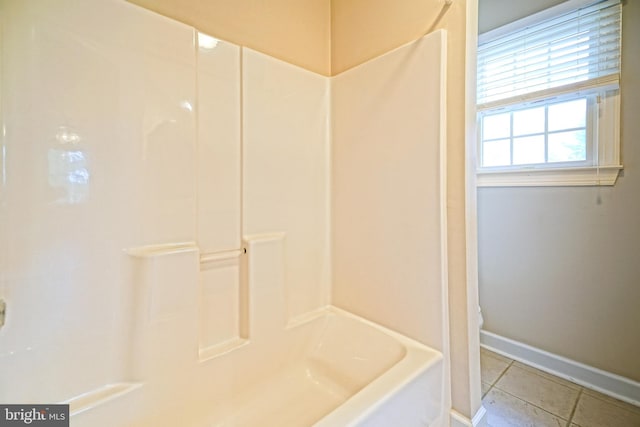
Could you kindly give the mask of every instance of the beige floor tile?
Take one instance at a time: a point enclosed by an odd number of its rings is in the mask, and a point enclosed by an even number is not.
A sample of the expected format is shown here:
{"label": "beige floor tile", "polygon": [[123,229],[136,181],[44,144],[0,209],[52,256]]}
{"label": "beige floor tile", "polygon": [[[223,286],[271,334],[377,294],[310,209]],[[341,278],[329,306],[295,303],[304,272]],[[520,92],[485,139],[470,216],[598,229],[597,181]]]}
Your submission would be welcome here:
{"label": "beige floor tile", "polygon": [[640,413],[625,409],[608,401],[599,399],[587,393],[583,393],[580,398],[572,422],[579,427],[640,427]]}
{"label": "beige floor tile", "polygon": [[512,361],[501,356],[483,349],[481,349],[480,359],[481,363],[481,372],[482,382],[492,385],[509,366]]}
{"label": "beige floor tile", "polygon": [[482,396],[484,397],[491,387],[491,385],[483,381],[481,384],[481,388]]}
{"label": "beige floor tile", "polygon": [[510,363],[514,360],[489,350],[483,347],[481,347],[481,355],[483,354],[505,362]]}
{"label": "beige floor tile", "polygon": [[564,419],[569,419],[579,394],[579,390],[574,389],[558,383],[536,373],[516,365],[512,365],[494,386]]}
{"label": "beige floor tile", "polygon": [[487,411],[487,422],[489,426],[494,427],[566,427],[566,421],[522,400],[508,394],[498,389],[492,388],[483,400],[483,405]]}
{"label": "beige floor tile", "polygon": [[584,389],[584,393],[599,399],[613,404],[629,411],[634,412],[640,414],[640,407],[632,405],[609,396],[603,394],[593,390]]}
{"label": "beige floor tile", "polygon": [[581,386],[575,383],[545,372],[522,363],[515,361],[514,365],[526,370],[528,370],[546,378],[563,385],[576,390],[580,390]]}

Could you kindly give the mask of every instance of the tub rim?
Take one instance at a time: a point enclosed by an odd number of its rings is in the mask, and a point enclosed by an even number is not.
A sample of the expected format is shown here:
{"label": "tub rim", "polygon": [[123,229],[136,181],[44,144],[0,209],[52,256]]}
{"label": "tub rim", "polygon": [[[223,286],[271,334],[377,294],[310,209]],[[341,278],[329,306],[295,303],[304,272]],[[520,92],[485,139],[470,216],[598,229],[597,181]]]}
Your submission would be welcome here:
{"label": "tub rim", "polygon": [[334,427],[338,425],[346,427],[354,426],[367,418],[404,388],[424,373],[437,365],[444,359],[441,352],[386,327],[350,312],[334,306],[329,305],[317,311],[317,315],[306,319],[294,326],[304,324],[324,315],[332,314],[358,321],[378,330],[401,344],[406,350],[405,355],[397,362],[336,408],[314,423],[312,427]]}

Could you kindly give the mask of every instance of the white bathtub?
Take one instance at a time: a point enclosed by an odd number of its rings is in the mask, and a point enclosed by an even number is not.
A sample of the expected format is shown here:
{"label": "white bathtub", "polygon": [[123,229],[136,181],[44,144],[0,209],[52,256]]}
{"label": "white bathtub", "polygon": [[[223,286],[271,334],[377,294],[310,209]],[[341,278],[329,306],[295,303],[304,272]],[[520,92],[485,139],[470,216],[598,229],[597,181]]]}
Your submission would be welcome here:
{"label": "white bathtub", "polygon": [[383,427],[438,427],[443,425],[442,378],[442,356],[439,352],[359,317],[333,307],[327,307],[304,321],[286,329],[280,337],[269,342],[250,341],[240,347],[200,363],[193,371],[186,371],[178,378],[149,382],[111,402],[103,402],[71,417],[73,426],[200,427],[344,427],[350,426]]}
{"label": "white bathtub", "polygon": [[[235,350],[204,362],[198,380],[216,382],[217,386],[208,390],[205,383],[190,403],[188,396],[196,387],[175,391],[174,396],[166,400],[174,403],[170,411],[161,411],[167,404],[159,405],[152,418],[138,419],[132,426],[252,427],[305,427],[388,426],[416,427],[440,425],[442,406],[442,355],[438,352],[359,317],[329,306],[311,318],[290,327],[274,342],[250,342]],[[225,375],[217,376],[207,368],[207,364],[220,367],[226,364]],[[197,399],[204,394],[211,395],[210,399]]]}
{"label": "white bathtub", "polygon": [[[294,426],[312,425],[319,427],[346,426],[378,426],[382,427],[397,426],[409,427],[416,426],[434,426],[438,424],[442,408],[442,354],[366,320],[335,308],[328,308],[326,314],[317,320],[320,331],[313,339],[313,345],[302,361],[307,367],[303,381],[318,384],[321,388],[332,394],[333,387],[338,386],[342,393],[327,410],[292,424],[272,424]],[[299,405],[311,407],[315,405],[312,401],[301,401]],[[314,367],[321,368],[314,372]]]}

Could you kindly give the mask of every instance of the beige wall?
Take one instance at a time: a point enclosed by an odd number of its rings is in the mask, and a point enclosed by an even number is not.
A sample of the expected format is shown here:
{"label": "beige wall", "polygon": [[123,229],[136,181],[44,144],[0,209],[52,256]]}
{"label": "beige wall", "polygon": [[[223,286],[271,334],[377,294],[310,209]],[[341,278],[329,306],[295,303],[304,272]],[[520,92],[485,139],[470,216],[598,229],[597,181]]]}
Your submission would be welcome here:
{"label": "beige wall", "polygon": [[461,29],[464,38],[464,22],[459,18],[464,18],[464,6],[462,2],[455,4],[452,9],[440,16],[443,9],[444,2],[436,0],[405,0],[390,2],[386,0],[331,0],[331,33],[332,37],[331,56],[332,74],[337,74],[352,67],[418,38],[437,28],[449,28],[453,25]]}
{"label": "beige wall", "polygon": [[330,75],[330,4],[328,0],[218,0],[196,1],[174,0],[128,0],[131,2],[193,26],[199,30],[212,36],[254,49],[299,66],[324,75]]}
{"label": "beige wall", "polygon": [[[640,146],[640,79],[640,1],[623,2],[623,38],[621,94],[621,144],[624,172],[614,187],[484,188],[478,190],[478,212],[480,247],[480,294],[486,330],[640,382],[640,331],[640,281]],[[494,7],[504,10],[521,3],[510,0],[496,1],[480,0],[481,16],[490,16]]]}
{"label": "beige wall", "polygon": [[494,29],[512,21],[538,12],[563,2],[565,0],[547,0],[525,1],[486,0],[485,0],[479,0],[480,6],[478,13],[478,29],[480,34]]}

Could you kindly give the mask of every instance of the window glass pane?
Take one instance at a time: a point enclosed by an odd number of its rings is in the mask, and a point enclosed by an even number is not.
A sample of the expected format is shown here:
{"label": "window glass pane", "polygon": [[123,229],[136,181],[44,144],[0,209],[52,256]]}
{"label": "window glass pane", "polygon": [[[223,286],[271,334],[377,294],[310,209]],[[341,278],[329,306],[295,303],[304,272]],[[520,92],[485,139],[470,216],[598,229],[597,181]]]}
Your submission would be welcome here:
{"label": "window glass pane", "polygon": [[548,139],[548,162],[586,161],[586,130],[580,130],[578,131],[562,132],[549,134]]}
{"label": "window glass pane", "polygon": [[551,105],[548,108],[548,130],[553,131],[576,128],[584,128],[586,125],[586,119],[587,103],[585,98]]}
{"label": "window glass pane", "polygon": [[483,123],[482,127],[483,133],[483,140],[491,139],[506,138],[510,137],[510,113],[505,113],[496,115],[486,116],[483,119]]}
{"label": "window glass pane", "polygon": [[510,139],[501,139],[503,140],[486,141],[483,143],[482,158],[482,166],[488,167],[491,166],[503,166],[510,165]]}
{"label": "window glass pane", "polygon": [[545,129],[545,111],[544,107],[539,107],[537,108],[522,110],[514,112],[513,117],[513,132],[515,136],[539,133],[543,133]]}
{"label": "window glass pane", "polygon": [[545,163],[545,142],[544,135],[537,135],[528,137],[514,138],[513,147],[513,164],[526,164]]}

